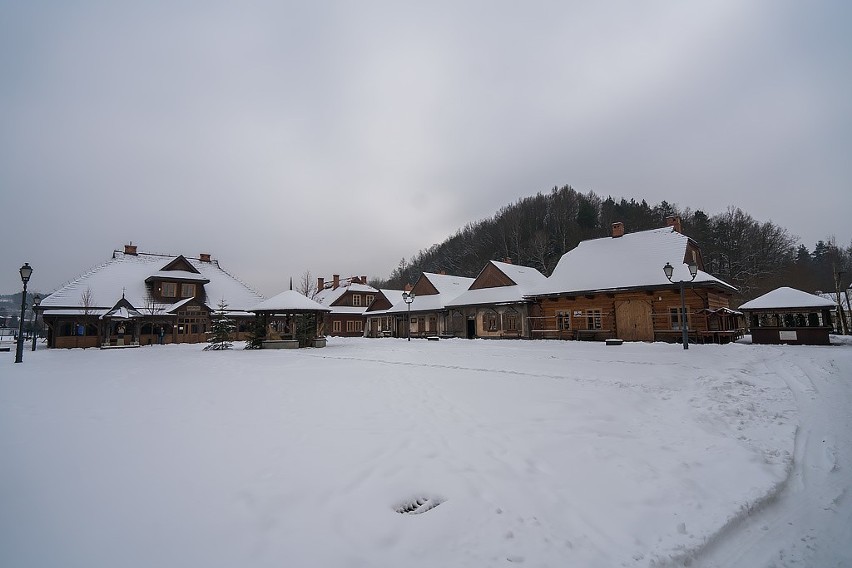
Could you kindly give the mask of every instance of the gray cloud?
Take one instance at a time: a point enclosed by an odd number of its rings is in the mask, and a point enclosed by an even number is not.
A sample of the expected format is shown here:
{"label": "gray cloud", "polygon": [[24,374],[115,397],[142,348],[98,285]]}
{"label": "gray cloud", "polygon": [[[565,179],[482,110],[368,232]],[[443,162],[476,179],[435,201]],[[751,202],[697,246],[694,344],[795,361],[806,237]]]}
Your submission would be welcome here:
{"label": "gray cloud", "polygon": [[32,286],[48,290],[107,257],[112,249],[132,240],[143,250],[191,254],[210,251],[227,268],[269,295],[303,272],[387,275],[397,262],[521,196],[568,183],[582,191],[674,202],[716,214],[732,204],[786,227],[809,245],[833,233],[842,244],[851,240],[846,216],[852,211],[850,121],[852,46],[843,27],[852,10],[845,2],[727,2],[691,3],[330,3],[310,4],[147,3],[122,6],[92,2],[5,6],[0,28],[0,177],[5,227],[14,244],[0,249],[0,292],[19,288],[15,269],[25,260],[37,267]]}

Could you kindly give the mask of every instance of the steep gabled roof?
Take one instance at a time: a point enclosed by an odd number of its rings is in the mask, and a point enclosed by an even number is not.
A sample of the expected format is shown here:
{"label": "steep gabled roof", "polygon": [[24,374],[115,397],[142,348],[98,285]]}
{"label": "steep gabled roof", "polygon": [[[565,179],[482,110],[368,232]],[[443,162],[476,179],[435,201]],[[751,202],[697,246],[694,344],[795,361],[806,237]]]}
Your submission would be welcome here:
{"label": "steep gabled roof", "polygon": [[[534,268],[509,264],[492,260],[481,272],[469,289],[451,301],[447,303],[447,307],[496,304],[519,303],[524,301],[524,297],[537,287],[543,285],[546,281],[546,277]],[[474,286],[486,272],[498,270],[510,284],[506,285],[478,288]]]}
{"label": "steep gabled roof", "polygon": [[783,309],[809,308],[812,309],[817,308],[821,309],[834,307],[837,303],[826,298],[789,287],[780,287],[741,305],[739,309],[744,310]]}
{"label": "steep gabled roof", "polygon": [[[672,227],[629,233],[617,238],[608,237],[583,241],[575,248],[563,255],[551,275],[543,285],[535,287],[531,295],[535,296],[570,293],[589,293],[671,286],[663,271],[664,264],[669,263],[674,267],[673,281],[690,281],[690,275],[685,259],[690,243],[689,237],[678,232]],[[699,269],[693,284],[713,286],[728,292],[737,291],[733,286]]]}
{"label": "steep gabled roof", "polygon": [[[410,307],[410,311],[437,311],[445,309],[449,303],[467,290],[473,282],[474,278],[424,272],[414,287],[414,291],[425,289],[429,290],[428,294],[416,294]],[[408,305],[403,301],[399,301],[386,313],[396,313],[408,311]]]}
{"label": "steep gabled roof", "polygon": [[[161,269],[178,259],[178,256],[145,253],[127,254],[116,252],[110,260],[92,269],[61,287],[42,300],[40,308],[50,312],[57,308],[79,308],[83,294],[91,290],[91,308],[112,309],[123,293],[129,303],[137,309],[143,309],[148,301],[148,289],[144,281],[154,274],[162,274]],[[208,301],[215,304],[224,299],[231,310],[242,310],[255,304],[264,299],[261,295],[219,267],[218,263],[184,258],[185,262],[191,265],[194,271],[179,270],[175,279],[180,280],[181,275],[198,282],[206,281],[205,286]]]}

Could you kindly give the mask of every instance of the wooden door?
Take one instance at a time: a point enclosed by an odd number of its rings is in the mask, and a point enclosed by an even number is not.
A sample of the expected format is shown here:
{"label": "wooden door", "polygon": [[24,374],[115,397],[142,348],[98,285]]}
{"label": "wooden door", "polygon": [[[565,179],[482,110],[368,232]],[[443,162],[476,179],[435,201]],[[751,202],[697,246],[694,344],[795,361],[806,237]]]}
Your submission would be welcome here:
{"label": "wooden door", "polygon": [[650,303],[642,300],[628,300],[616,305],[616,315],[617,337],[626,341],[654,341],[652,311]]}

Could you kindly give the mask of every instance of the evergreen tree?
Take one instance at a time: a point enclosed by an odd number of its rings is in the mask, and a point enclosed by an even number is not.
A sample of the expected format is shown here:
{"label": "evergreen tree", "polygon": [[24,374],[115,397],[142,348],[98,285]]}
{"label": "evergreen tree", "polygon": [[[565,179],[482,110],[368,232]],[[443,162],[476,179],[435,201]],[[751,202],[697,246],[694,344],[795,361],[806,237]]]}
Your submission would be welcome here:
{"label": "evergreen tree", "polygon": [[246,344],[245,349],[260,349],[262,346],[262,342],[267,338],[267,316],[263,315],[257,315],[253,323],[249,333],[249,337]]}
{"label": "evergreen tree", "polygon": [[233,319],[229,318],[226,311],[227,305],[223,298],[218,304],[218,308],[212,315],[212,320],[210,336],[208,340],[209,345],[204,350],[222,350],[232,348],[231,337],[236,327]]}

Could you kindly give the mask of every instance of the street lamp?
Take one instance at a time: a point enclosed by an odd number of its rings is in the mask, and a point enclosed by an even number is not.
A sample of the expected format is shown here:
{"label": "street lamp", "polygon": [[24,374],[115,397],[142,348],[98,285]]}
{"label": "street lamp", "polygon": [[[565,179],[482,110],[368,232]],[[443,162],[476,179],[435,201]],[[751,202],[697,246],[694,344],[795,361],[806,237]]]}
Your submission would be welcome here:
{"label": "street lamp", "polygon": [[[686,312],[684,286],[685,288],[685,280],[679,280],[681,303],[681,316],[680,314],[682,333],[682,341],[684,349],[688,349],[688,324]],[[671,264],[667,262],[663,269],[666,276],[669,281],[675,283],[672,279],[674,268]],[[689,271],[691,275],[690,282],[694,280],[697,274],[698,267],[694,260],[688,264]]]}
{"label": "street lamp", "polygon": [[20,275],[23,283],[23,291],[21,305],[21,312],[20,316],[18,338],[15,363],[20,363],[22,361],[24,341],[23,334],[23,327],[26,305],[26,301],[27,285],[33,271],[32,267],[26,262],[19,270]]}
{"label": "street lamp", "polygon": [[408,314],[407,319],[408,317],[408,326],[407,337],[409,342],[411,337],[410,335],[411,331],[410,326],[411,322],[410,311],[411,303],[415,300],[415,295],[413,291],[411,292],[404,291],[402,295],[404,301],[407,305]]}
{"label": "street lamp", "polygon": [[32,342],[32,351],[34,352],[36,349],[36,325],[38,317],[37,313],[37,309],[40,304],[41,299],[40,296],[36,295],[33,300],[33,311]]}

